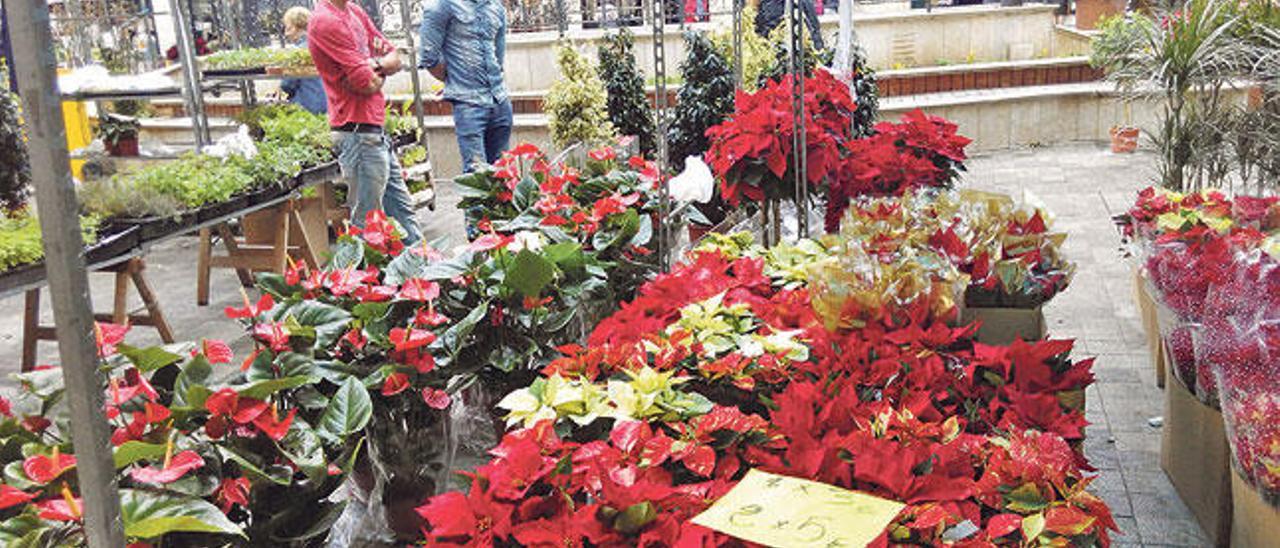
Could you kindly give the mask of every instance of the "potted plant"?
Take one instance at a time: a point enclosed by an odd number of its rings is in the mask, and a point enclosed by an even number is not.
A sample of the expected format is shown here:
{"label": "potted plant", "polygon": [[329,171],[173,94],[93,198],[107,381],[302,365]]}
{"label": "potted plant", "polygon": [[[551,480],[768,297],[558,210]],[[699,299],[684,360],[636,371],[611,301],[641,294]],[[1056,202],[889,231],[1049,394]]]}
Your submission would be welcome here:
{"label": "potted plant", "polygon": [[139,155],[138,136],[140,124],[137,118],[109,113],[105,113],[98,125],[97,132],[108,152],[111,156],[126,157]]}

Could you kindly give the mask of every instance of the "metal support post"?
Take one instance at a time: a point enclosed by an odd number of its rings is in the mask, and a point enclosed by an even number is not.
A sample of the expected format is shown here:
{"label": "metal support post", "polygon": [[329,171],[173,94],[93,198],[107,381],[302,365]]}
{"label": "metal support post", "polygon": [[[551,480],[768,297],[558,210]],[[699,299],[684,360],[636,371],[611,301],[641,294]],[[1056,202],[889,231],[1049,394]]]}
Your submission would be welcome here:
{"label": "metal support post", "polygon": [[425,105],[422,100],[422,88],[417,59],[417,51],[414,38],[414,29],[412,23],[412,6],[410,0],[400,0],[400,9],[405,38],[408,49],[408,64],[413,92],[413,108],[418,126],[417,139],[422,146],[426,149],[427,142],[425,131]]}
{"label": "metal support post", "polygon": [[[660,179],[665,179],[668,167],[667,133],[668,119],[666,114],[667,104],[666,64],[665,51],[665,0],[649,0],[652,10],[654,65],[656,89],[654,109],[657,123],[657,144],[655,155]],[[658,234],[658,249],[660,264],[664,272],[669,269],[668,247],[670,234],[668,214],[671,208],[671,200],[669,189],[664,180],[662,184],[662,191],[660,204]]]}
{"label": "metal support post", "polygon": [[195,143],[197,152],[201,151],[211,140],[203,101],[203,88],[201,82],[199,63],[196,57],[193,34],[188,11],[189,5],[184,1],[176,1],[171,6],[174,20],[175,32],[178,41],[179,59],[183,75],[183,93],[188,114],[192,120],[195,136]]}
{"label": "metal support post", "polygon": [[742,40],[742,35],[743,31],[742,24],[743,0],[733,0],[732,20],[735,86],[740,89],[744,87],[744,74]]}
{"label": "metal support post", "polygon": [[111,430],[103,414],[105,379],[98,366],[95,331],[78,216],[79,207],[70,171],[60,92],[57,83],[57,68],[47,0],[19,0],[6,3],[16,21],[25,22],[11,28],[14,62],[24,104],[30,159],[42,234],[48,283],[50,288],[70,418],[70,431],[74,442],[87,545],[93,548],[115,548],[125,545],[110,437]]}
{"label": "metal support post", "polygon": [[797,210],[799,238],[809,237],[809,191],[807,179],[807,154],[806,121],[804,95],[805,67],[805,44],[804,40],[805,20],[800,0],[786,0],[787,19],[789,43],[788,54],[790,72],[792,76],[792,109],[793,119],[792,166],[794,178],[795,201]]}

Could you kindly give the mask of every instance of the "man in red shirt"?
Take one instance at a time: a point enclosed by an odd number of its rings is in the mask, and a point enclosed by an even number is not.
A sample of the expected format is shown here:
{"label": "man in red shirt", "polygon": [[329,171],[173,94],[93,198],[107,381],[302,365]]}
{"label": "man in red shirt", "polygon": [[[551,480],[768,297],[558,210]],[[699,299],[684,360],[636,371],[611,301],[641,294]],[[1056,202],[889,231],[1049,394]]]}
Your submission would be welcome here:
{"label": "man in red shirt", "polygon": [[402,176],[401,167],[391,147],[391,142],[383,130],[386,101],[381,89],[385,78],[401,70],[401,60],[395,47],[376,27],[363,9],[349,0],[316,0],[314,12],[308,24],[309,49],[324,86],[328,101],[328,114],[340,166],[349,188],[353,224],[363,227],[368,211],[380,209],[404,228],[406,245],[421,240],[421,233],[414,218],[412,200]]}

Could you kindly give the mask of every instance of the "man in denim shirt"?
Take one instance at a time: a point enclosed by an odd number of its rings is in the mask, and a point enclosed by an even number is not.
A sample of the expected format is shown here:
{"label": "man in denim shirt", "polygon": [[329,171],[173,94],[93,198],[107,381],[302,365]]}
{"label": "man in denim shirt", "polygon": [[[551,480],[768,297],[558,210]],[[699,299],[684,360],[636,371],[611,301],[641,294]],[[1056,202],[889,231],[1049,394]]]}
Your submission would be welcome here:
{"label": "man in denim shirt", "polygon": [[503,73],[506,39],[506,12],[501,0],[427,0],[420,31],[422,48],[420,65],[445,84],[444,98],[452,104],[456,132],[464,171],[473,171],[478,165],[495,163],[508,147],[513,125],[513,111],[504,82]]}

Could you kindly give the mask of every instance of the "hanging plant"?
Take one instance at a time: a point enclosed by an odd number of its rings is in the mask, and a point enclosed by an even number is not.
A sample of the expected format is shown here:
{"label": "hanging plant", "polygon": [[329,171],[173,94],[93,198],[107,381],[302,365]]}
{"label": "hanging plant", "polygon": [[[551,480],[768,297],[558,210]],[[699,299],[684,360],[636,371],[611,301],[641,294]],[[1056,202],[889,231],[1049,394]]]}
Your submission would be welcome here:
{"label": "hanging plant", "polygon": [[732,67],[704,34],[689,30],[685,33],[686,57],[680,68],[684,84],[680,89],[677,103],[668,133],[669,157],[673,165],[683,165],[684,158],[703,154],[709,147],[706,130],[724,121],[734,108],[734,81]]}
{"label": "hanging plant", "polygon": [[553,141],[558,148],[566,148],[579,142],[592,146],[612,139],[616,135],[605,107],[607,95],[604,85],[589,61],[569,43],[558,46],[557,61],[561,76],[550,88],[545,101],[545,110],[549,116],[549,127]]}
{"label": "hanging plant", "polygon": [[645,91],[643,79],[638,70],[633,53],[634,35],[624,27],[618,33],[606,36],[604,45],[599,49],[600,70],[608,97],[607,102],[609,117],[620,134],[638,137],[642,154],[649,157],[655,149],[656,129]]}

